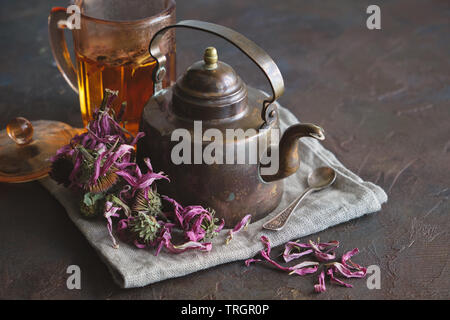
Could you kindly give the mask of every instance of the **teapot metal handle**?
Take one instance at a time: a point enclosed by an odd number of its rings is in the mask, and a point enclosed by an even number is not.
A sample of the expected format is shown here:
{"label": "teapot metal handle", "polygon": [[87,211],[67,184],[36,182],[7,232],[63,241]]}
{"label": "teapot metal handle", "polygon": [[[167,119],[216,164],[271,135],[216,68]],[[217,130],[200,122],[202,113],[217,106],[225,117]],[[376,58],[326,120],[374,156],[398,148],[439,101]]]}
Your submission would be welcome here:
{"label": "teapot metal handle", "polygon": [[160,50],[159,43],[165,32],[169,29],[177,27],[181,27],[203,31],[213,34],[228,41],[240,50],[256,64],[264,74],[270,84],[272,91],[272,96],[264,101],[261,116],[264,122],[263,126],[268,125],[277,119],[277,111],[276,106],[273,102],[277,100],[284,92],[284,82],[280,71],[275,63],[269,55],[261,48],[253,42],[239,33],[226,27],[211,23],[194,20],[183,20],[176,24],[164,27],[155,34],[151,40],[149,46],[150,55],[156,60],[156,67],[153,72],[154,90],[154,95],[162,90],[162,84],[166,71],[165,65],[167,60],[164,54]]}

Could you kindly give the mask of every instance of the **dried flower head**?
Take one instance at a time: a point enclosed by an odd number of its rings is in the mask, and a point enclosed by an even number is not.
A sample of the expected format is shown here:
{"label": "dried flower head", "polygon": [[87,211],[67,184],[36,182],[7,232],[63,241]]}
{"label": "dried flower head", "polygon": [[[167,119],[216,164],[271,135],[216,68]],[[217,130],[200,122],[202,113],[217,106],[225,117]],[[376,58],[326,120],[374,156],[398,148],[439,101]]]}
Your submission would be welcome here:
{"label": "dried flower head", "polygon": [[159,234],[160,226],[157,221],[153,216],[145,214],[145,213],[140,212],[130,220],[129,225],[130,230],[136,235],[139,241],[145,244],[149,244],[155,241]]}
{"label": "dried flower head", "polygon": [[69,177],[71,173],[74,168],[74,163],[73,165],[72,157],[66,154],[62,154],[54,158],[51,165],[51,169],[49,173],[50,177],[54,180],[59,184],[63,184],[66,188],[71,184]]}
{"label": "dried flower head", "polygon": [[[106,89],[101,106],[96,110],[84,133],[74,136],[69,144],[59,149],[53,159],[51,176],[58,182],[83,194],[80,206],[82,215],[92,217],[102,213],[106,220],[106,226],[114,248],[120,247],[113,233],[117,233],[121,240],[134,243],[138,248],[155,247],[157,255],[163,247],[172,253],[179,253],[189,250],[210,251],[213,244],[204,242],[204,239],[213,237],[224,227],[224,221],[216,218],[214,210],[196,206],[183,207],[174,200],[170,199],[174,206],[174,214],[171,222],[162,211],[161,199],[153,183],[161,179],[170,180],[161,172],[154,172],[149,159],[143,159],[146,167],[140,168],[136,162],[134,145],[145,134],[141,132],[134,137],[119,124],[127,104],[123,103],[117,118],[111,106],[112,102],[117,96],[119,92]],[[177,245],[172,243],[172,228],[176,226],[183,231],[187,242]],[[113,219],[119,219],[114,229]],[[163,217],[162,221],[156,221],[157,216]]]}
{"label": "dried flower head", "polygon": [[150,189],[144,190],[146,189],[142,189],[137,192],[132,208],[132,212],[135,214],[140,213],[144,213],[155,217],[161,213],[162,208],[162,204],[160,196],[157,192]]}
{"label": "dried flower head", "polygon": [[206,209],[201,206],[191,206],[183,207],[176,201],[164,195],[163,199],[171,203],[174,209],[172,217],[180,228],[184,231],[185,238],[190,241],[195,242],[202,241],[206,238],[211,238],[221,231],[225,223],[223,219],[219,223],[219,219],[214,217],[215,215],[215,211],[211,209]]}
{"label": "dried flower head", "polygon": [[108,191],[111,188],[119,181],[118,176],[114,171],[110,171],[105,174],[105,175],[98,178],[95,183],[91,184],[90,184],[86,186],[89,191],[93,193],[99,193]]}
{"label": "dried flower head", "polygon": [[215,237],[223,227],[224,223],[224,219],[220,220],[220,219],[215,217],[215,210],[211,208],[206,208],[206,210],[209,214],[210,219],[203,219],[201,226],[202,228],[205,232],[205,239],[211,239]]}

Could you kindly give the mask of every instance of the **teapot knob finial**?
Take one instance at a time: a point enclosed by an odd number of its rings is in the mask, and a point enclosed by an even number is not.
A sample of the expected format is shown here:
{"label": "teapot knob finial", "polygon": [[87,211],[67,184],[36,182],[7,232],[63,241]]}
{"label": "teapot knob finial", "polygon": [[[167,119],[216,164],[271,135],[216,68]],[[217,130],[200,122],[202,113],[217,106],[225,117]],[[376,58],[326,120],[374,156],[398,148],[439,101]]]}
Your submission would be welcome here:
{"label": "teapot knob finial", "polygon": [[208,70],[212,70],[217,68],[218,55],[217,52],[216,48],[212,47],[207,47],[205,50],[204,54],[204,58],[205,68]]}

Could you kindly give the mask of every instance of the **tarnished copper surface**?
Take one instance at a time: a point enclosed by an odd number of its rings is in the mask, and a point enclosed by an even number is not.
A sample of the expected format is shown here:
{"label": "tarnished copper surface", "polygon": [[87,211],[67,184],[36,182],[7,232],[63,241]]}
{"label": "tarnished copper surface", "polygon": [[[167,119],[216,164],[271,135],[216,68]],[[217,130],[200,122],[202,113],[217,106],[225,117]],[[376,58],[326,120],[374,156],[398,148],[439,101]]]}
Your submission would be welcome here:
{"label": "tarnished copper surface", "polygon": [[[225,218],[227,226],[233,226],[247,214],[252,214],[254,220],[259,219],[276,207],[281,199],[283,188],[283,181],[278,181],[268,184],[261,181],[258,175],[258,165],[252,164],[188,164],[174,165],[170,157],[172,148],[177,142],[171,142],[171,133],[178,128],[185,128],[190,131],[193,137],[193,122],[177,117],[170,112],[171,90],[170,88],[164,99],[152,99],[144,110],[141,128],[147,136],[138,143],[138,154],[140,158],[146,156],[150,157],[154,167],[167,173],[172,180],[170,184],[164,182],[158,185],[158,190],[163,193],[178,198],[184,205],[200,204],[214,208],[219,216]],[[260,107],[265,96],[261,91],[248,87],[248,100],[253,103],[248,106],[244,117],[239,118],[232,122],[203,121],[203,130],[213,127],[225,132],[226,128],[240,128],[244,130],[251,128],[257,130],[261,126]],[[248,144],[257,139],[270,139],[269,130],[261,131],[256,135],[242,141],[224,141],[225,147],[229,144],[234,144],[235,150],[243,143],[248,151]]]}
{"label": "tarnished copper surface", "polygon": [[252,41],[245,37],[241,34],[227,27],[207,22],[196,20],[183,20],[174,25],[168,26],[158,31],[150,41],[149,50],[151,55],[156,61],[157,65],[154,72],[154,93],[157,94],[162,88],[162,79],[160,75],[165,72],[166,56],[161,52],[159,44],[165,32],[172,28],[185,28],[204,31],[213,34],[226,40],[232,44],[237,48],[256,64],[266,77],[270,84],[272,91],[272,95],[269,99],[265,99],[261,113],[264,124],[269,124],[276,121],[276,111],[274,103],[284,92],[284,82],[280,71],[274,62],[266,52]]}
{"label": "tarnished copper surface", "polygon": [[[138,146],[138,158],[150,157],[155,165],[167,173],[173,180],[169,188],[162,187],[165,192],[177,198],[185,204],[200,204],[215,209],[218,217],[224,218],[226,227],[234,227],[246,214],[251,214],[254,222],[270,212],[280,203],[283,192],[283,179],[296,171],[300,165],[297,146],[299,138],[306,137],[324,140],[322,129],[314,125],[298,124],[288,128],[279,142],[281,164],[277,173],[267,176],[260,171],[260,155],[269,148],[273,153],[278,151],[278,142],[272,139],[272,131],[278,130],[277,104],[275,100],[284,92],[283,78],[277,66],[268,54],[251,41],[235,31],[218,25],[194,20],[189,20],[161,29],[150,42],[150,53],[157,61],[154,77],[155,94],[150,100],[144,109],[141,128],[146,134]],[[203,61],[199,61],[190,66],[171,88],[162,90],[158,78],[159,70],[164,70],[166,58],[160,53],[158,43],[165,31],[175,27],[181,27],[205,31],[221,37],[233,44],[250,58],[261,69],[271,85],[272,97],[267,100],[268,95],[246,86],[237,73],[227,64],[218,60],[217,50],[212,47],[206,48]],[[173,131],[181,128],[189,130],[194,138],[194,124],[195,120],[202,120],[203,132],[211,128],[219,130],[224,138],[228,129],[255,130],[247,136],[225,140],[223,144],[224,154],[231,148],[235,150],[232,163],[227,162],[224,155],[221,164],[194,163],[193,157],[190,164],[175,164],[171,157],[172,149],[177,143],[170,141]],[[238,149],[247,153],[252,152],[249,146],[253,143],[258,146],[255,162],[251,163],[247,154],[245,163],[238,163]],[[260,140],[270,142],[265,146],[260,146]],[[201,151],[210,142],[202,142]],[[195,150],[195,146],[197,142],[193,141],[191,150]]]}

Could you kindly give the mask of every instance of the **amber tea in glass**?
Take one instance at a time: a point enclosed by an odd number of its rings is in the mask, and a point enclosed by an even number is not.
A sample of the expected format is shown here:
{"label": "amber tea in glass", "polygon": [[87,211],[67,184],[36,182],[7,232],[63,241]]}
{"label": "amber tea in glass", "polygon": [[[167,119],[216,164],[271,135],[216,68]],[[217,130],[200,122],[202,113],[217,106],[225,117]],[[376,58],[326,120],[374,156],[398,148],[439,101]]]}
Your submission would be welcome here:
{"label": "amber tea in glass", "polygon": [[[119,94],[118,98],[114,101],[113,106],[117,114],[123,101],[127,102],[122,118],[125,122],[126,128],[131,132],[135,133],[138,131],[140,119],[143,108],[153,93],[152,73],[154,68],[155,62],[154,60],[143,62],[134,61],[127,57],[119,57],[115,56],[107,57],[100,55],[94,60],[77,53],[76,57],[78,73],[78,84],[81,112],[84,125],[90,120],[94,111],[101,103],[103,96],[104,88],[108,88],[114,90],[118,90]],[[175,77],[173,67],[165,81],[164,86],[170,86],[170,81],[174,81]],[[168,53],[168,59],[175,59],[175,53]],[[169,61],[169,65],[173,65],[175,61]]]}
{"label": "amber tea in glass", "polygon": [[[65,8],[53,8],[49,18],[49,31],[53,54],[60,70],[69,84],[79,95],[81,113],[84,125],[88,123],[93,113],[102,101],[104,89],[118,90],[119,95],[112,105],[117,113],[123,102],[127,103],[122,118],[122,122],[128,130],[134,134],[138,131],[142,110],[153,93],[152,74],[155,64],[148,51],[149,41],[156,32],[166,26],[175,23],[175,2],[171,0],[155,0],[151,1],[141,0],[79,0],[71,2],[80,8],[80,21],[79,28],[72,28],[72,32],[75,54],[76,66],[73,66],[65,41],[61,21],[67,20],[69,16]],[[176,75],[175,66],[175,44],[174,33],[169,32],[160,46],[167,58],[167,71],[163,85],[168,87],[175,79]]]}

